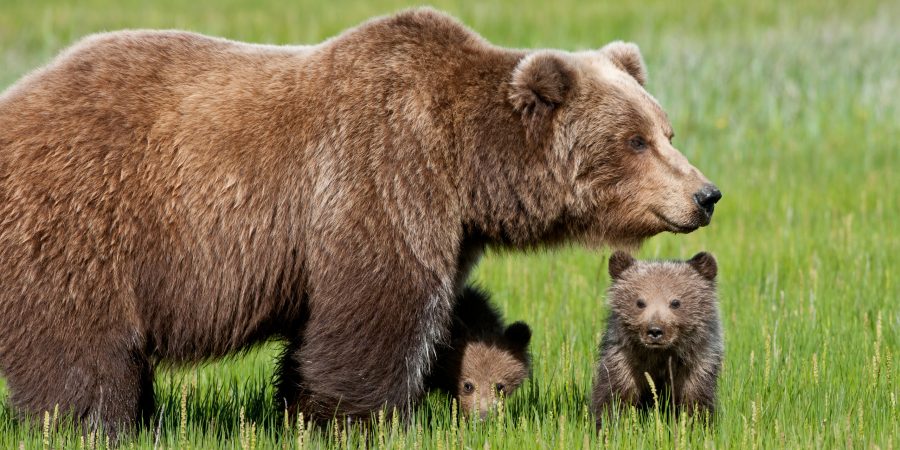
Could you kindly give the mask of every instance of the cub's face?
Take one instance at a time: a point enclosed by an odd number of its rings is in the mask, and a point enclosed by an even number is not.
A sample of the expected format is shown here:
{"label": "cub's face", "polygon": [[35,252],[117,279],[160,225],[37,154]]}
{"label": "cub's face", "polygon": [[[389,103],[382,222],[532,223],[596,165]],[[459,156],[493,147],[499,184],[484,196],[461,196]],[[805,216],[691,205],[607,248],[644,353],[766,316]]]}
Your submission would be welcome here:
{"label": "cub's face", "polygon": [[627,253],[617,252],[610,258],[609,270],[614,282],[609,291],[609,303],[615,315],[620,319],[630,338],[649,349],[668,349],[682,342],[690,342],[697,330],[710,321],[718,320],[717,300],[715,292],[716,262],[712,255],[702,252],[686,262],[650,262],[636,261]]}
{"label": "cub's face", "polygon": [[663,231],[687,233],[710,223],[714,208],[721,195],[717,188],[673,146],[674,131],[666,114],[657,102],[644,88],[646,71],[639,49],[633,44],[615,42],[599,50],[572,54],[549,52],[538,52],[524,59],[514,75],[514,86],[528,86],[530,95],[521,95],[513,99],[531,99],[521,109],[527,120],[531,113],[532,122],[547,121],[544,125],[532,125],[533,135],[546,137],[553,158],[565,167],[563,176],[571,182],[570,212],[585,222],[581,233],[588,241],[630,246]]}
{"label": "cub's face", "polygon": [[530,363],[527,351],[527,346],[530,339],[530,331],[525,323],[517,322],[508,328],[502,341],[497,343],[479,342],[470,342],[464,347],[457,390],[457,398],[461,409],[465,414],[483,419],[490,415],[496,408],[501,397],[507,398],[528,378],[530,371]]}

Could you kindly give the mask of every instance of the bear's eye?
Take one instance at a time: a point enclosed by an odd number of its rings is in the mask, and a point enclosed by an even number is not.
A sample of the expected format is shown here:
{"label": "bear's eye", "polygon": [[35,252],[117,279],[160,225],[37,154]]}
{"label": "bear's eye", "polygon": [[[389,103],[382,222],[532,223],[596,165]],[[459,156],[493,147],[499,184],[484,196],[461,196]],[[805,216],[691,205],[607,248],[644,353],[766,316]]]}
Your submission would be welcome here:
{"label": "bear's eye", "polygon": [[465,382],[463,385],[463,389],[465,393],[469,394],[473,392],[474,388],[473,384],[470,382]]}
{"label": "bear's eye", "polygon": [[642,309],[646,307],[646,303],[642,300],[637,300],[636,305],[638,308]]}
{"label": "bear's eye", "polygon": [[680,300],[676,299],[672,299],[670,303],[670,307],[673,309],[677,309],[679,308],[681,304]]}
{"label": "bear's eye", "polygon": [[647,143],[646,139],[642,136],[634,136],[629,140],[629,144],[633,150],[640,152],[646,149]]}
{"label": "bear's eye", "polygon": [[502,383],[497,383],[495,386],[497,393],[504,393],[505,385]]}

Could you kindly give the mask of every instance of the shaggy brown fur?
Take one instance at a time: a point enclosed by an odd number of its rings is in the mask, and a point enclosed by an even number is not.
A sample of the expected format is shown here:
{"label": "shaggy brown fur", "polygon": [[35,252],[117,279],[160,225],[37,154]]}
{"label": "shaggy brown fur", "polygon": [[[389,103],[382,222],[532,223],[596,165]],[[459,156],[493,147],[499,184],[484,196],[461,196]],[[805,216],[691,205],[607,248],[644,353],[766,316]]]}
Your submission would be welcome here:
{"label": "shaggy brown fur", "polygon": [[483,418],[490,414],[497,405],[500,395],[507,397],[513,393],[529,375],[531,367],[528,345],[531,337],[531,329],[523,322],[516,322],[505,328],[500,315],[491,304],[487,293],[469,285],[463,290],[454,306],[449,344],[439,346],[433,370],[426,382],[426,387],[440,389],[456,397],[463,412]]}
{"label": "shaggy brown fur", "polygon": [[404,410],[420,398],[436,345],[446,337],[453,298],[487,244],[522,248],[576,239],[594,243],[635,244],[662,231],[686,232],[708,223],[712,210],[709,198],[696,199],[709,183],[670,143],[671,128],[664,112],[630,72],[641,59],[636,47],[615,43],[593,52],[525,51],[495,47],[450,17],[426,8],[370,21],[316,46],[260,46],[174,31],[125,31],[90,36],[0,94],[0,370],[7,378],[12,406],[27,415],[59,407],[112,431],[130,427],[153,410],[152,375],[156,360],[187,363],[228,355],[276,335],[291,343],[281,368],[279,400],[299,404],[308,414],[365,416],[383,406]]}
{"label": "shaggy brown fur", "polygon": [[715,280],[717,272],[716,260],[709,253],[700,253],[686,262],[637,262],[628,254],[619,251],[610,258],[609,271],[614,281],[608,293],[611,308],[606,331],[602,340],[593,393],[593,409],[599,423],[616,400],[642,408],[653,406],[652,391],[644,373],[650,375],[661,399],[670,398],[676,407],[692,412],[698,409],[714,413],[717,379],[722,366],[723,348]]}

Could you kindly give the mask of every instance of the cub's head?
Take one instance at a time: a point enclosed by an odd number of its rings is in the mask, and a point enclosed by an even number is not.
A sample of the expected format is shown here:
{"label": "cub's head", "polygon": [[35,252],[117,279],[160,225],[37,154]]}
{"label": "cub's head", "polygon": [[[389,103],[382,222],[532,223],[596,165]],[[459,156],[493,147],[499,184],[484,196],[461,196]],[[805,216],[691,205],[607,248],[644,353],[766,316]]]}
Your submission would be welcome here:
{"label": "cub's head", "polygon": [[580,229],[573,230],[589,241],[629,246],[640,243],[643,239],[664,231],[687,233],[710,223],[716,202],[722,197],[720,191],[673,146],[674,131],[665,112],[645,88],[647,73],[639,48],[631,43],[614,42],[598,50],[573,53],[540,50],[522,58],[512,75],[510,100],[522,120],[527,138],[551,153],[548,158],[562,168],[555,175],[569,185],[566,206],[571,222],[581,222]]}
{"label": "cub's head", "polygon": [[686,261],[637,261],[626,253],[620,251],[613,254],[609,261],[609,272],[613,282],[608,293],[608,301],[613,314],[620,322],[627,333],[627,338],[650,349],[666,349],[690,344],[698,333],[702,334],[707,326],[718,321],[718,311],[715,282],[717,274],[717,262],[711,254],[703,252]]}
{"label": "cub's head", "polygon": [[530,328],[524,322],[516,322],[506,328],[502,337],[492,342],[474,341],[466,343],[463,349],[459,378],[456,393],[460,407],[464,414],[485,418],[495,409],[501,396],[508,397],[515,391],[530,374],[530,357],[527,349],[531,336]]}

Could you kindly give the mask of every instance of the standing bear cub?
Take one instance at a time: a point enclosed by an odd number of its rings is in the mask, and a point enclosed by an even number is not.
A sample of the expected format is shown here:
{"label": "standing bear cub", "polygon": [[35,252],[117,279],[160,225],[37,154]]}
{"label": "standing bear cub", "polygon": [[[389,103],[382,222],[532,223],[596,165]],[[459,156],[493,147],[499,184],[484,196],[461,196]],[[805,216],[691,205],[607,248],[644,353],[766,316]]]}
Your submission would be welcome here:
{"label": "standing bear cub", "polygon": [[610,312],[606,331],[600,349],[600,360],[596,368],[593,396],[593,409],[599,425],[604,414],[609,414],[615,402],[640,408],[653,407],[654,401],[647,375],[651,378],[661,401],[668,399],[678,408],[691,412],[702,410],[714,413],[717,379],[722,366],[723,346],[716,292],[717,263],[711,254],[703,252],[686,261],[638,262],[625,252],[615,252],[609,260],[609,272],[613,281],[608,293]]}
{"label": "standing bear cub", "polygon": [[617,42],[592,51],[524,50],[496,47],[449,16],[428,9],[414,9],[364,23],[316,46],[253,45],[178,31],[122,31],[89,36],[0,94],[0,370],[7,381],[10,405],[25,417],[55,408],[114,433],[131,428],[154,412],[153,373],[159,360],[184,365],[230,355],[274,337],[288,343],[279,366],[276,403],[321,418],[344,416],[368,418],[380,408],[407,411],[420,400],[439,344],[447,340],[453,303],[486,247],[524,249],[567,242],[632,245],[661,232],[687,233],[709,223],[720,192],[672,145],[673,130],[663,109],[645,89],[648,74],[636,45]]}
{"label": "standing bear cub", "polygon": [[510,396],[531,373],[531,362],[528,347],[531,337],[531,329],[523,322],[517,322],[505,327],[498,312],[491,304],[487,293],[473,286],[467,286],[459,296],[453,312],[449,344],[439,346],[434,368],[426,383],[427,387],[443,390],[456,398],[464,414],[485,418],[495,409],[501,398]]}

